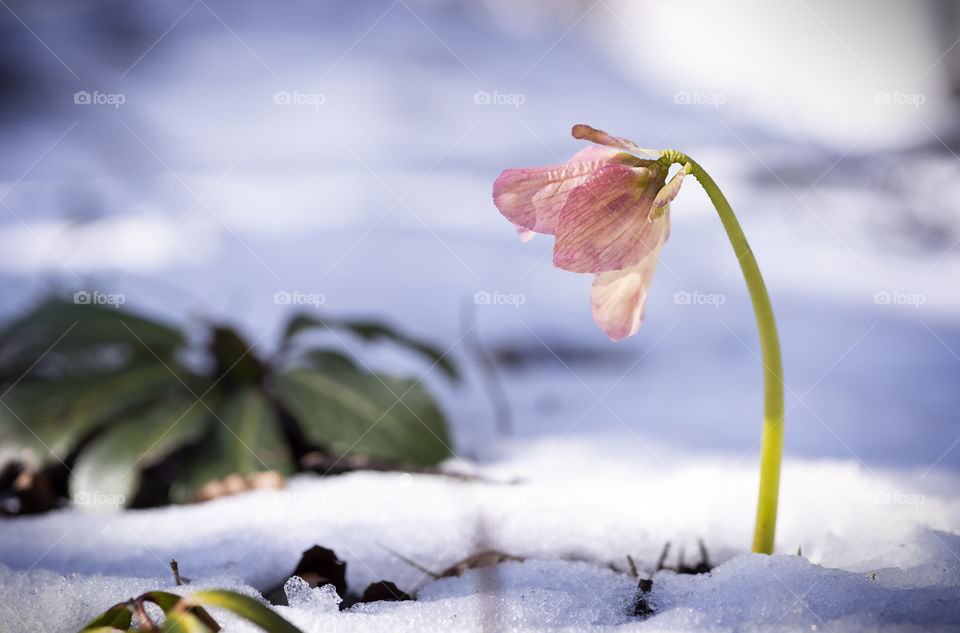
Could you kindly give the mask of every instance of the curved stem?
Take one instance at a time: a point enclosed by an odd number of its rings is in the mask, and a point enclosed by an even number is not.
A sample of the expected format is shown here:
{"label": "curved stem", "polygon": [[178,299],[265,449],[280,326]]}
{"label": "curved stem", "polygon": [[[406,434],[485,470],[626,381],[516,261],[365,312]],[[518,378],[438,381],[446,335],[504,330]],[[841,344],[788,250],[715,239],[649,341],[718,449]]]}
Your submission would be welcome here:
{"label": "curved stem", "polygon": [[728,202],[714,181],[701,166],[684,154],[673,150],[666,150],[658,162],[667,166],[675,162],[686,166],[687,173],[697,178],[715,207],[740,264],[752,300],[761,345],[764,374],[764,412],[761,453],[761,472],[758,505],[753,544],[753,552],[771,554],[773,550],[777,513],[779,485],[782,455],[784,403],[781,351],[773,312],[768,293],[755,258],[737,219]]}

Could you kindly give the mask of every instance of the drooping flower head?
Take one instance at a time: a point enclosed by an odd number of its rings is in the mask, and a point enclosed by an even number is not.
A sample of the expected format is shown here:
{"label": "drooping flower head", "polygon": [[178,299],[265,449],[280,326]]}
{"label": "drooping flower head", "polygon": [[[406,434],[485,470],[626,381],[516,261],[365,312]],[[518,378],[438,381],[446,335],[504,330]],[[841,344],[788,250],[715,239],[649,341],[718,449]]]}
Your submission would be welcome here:
{"label": "drooping flower head", "polygon": [[596,274],[591,294],[593,317],[600,328],[613,340],[620,340],[635,333],[643,319],[646,296],[664,244],[669,234],[669,203],[677,196],[685,171],[684,167],[666,184],[667,168],[657,161],[658,153],[643,149],[628,141],[584,125],[573,127],[573,137],[592,141],[607,147],[592,146],[585,148],[561,165],[505,170],[493,185],[494,203],[503,215],[515,224],[525,242],[535,233],[555,235],[553,262],[555,266],[572,272]]}

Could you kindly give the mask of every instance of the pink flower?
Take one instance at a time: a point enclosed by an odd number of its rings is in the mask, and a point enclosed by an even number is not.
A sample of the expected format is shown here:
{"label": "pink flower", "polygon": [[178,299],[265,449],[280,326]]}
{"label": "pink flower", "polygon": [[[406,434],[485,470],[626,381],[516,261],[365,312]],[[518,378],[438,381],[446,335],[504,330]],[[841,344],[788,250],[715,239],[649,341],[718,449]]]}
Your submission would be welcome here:
{"label": "pink flower", "polygon": [[683,168],[666,184],[667,168],[656,161],[657,153],[642,149],[630,142],[583,125],[573,127],[573,137],[587,139],[609,147],[589,146],[561,165],[505,170],[493,185],[494,203],[502,214],[516,226],[524,242],[536,233],[555,235],[553,265],[569,271],[596,274],[591,294],[592,313],[598,326],[613,340],[619,340],[636,333],[643,319],[646,296],[664,244],[669,234],[669,203],[676,197],[685,173]]}

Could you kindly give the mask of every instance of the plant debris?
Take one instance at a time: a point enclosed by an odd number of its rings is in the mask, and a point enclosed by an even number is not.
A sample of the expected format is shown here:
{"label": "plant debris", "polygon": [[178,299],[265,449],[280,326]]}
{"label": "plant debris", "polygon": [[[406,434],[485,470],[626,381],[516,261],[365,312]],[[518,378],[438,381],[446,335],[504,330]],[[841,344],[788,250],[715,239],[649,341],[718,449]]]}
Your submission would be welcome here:
{"label": "plant debris", "polygon": [[477,569],[492,566],[504,562],[524,562],[524,558],[508,554],[494,550],[486,550],[471,555],[459,561],[439,575],[442,577],[459,577],[469,569]]}
{"label": "plant debris", "polygon": [[380,581],[371,584],[365,589],[359,602],[364,603],[380,601],[407,601],[415,599],[408,594],[398,589],[394,583],[389,581]]}
{"label": "plant debris", "polygon": [[638,583],[638,588],[632,613],[633,616],[641,617],[645,617],[653,614],[654,610],[648,600],[653,588],[653,579],[640,579]]}
{"label": "plant debris", "polygon": [[191,499],[189,503],[199,503],[252,490],[263,489],[282,489],[286,486],[283,476],[276,472],[270,471],[262,471],[248,474],[244,476],[236,473],[229,475],[222,479],[213,480],[203,485]]}
{"label": "plant debris", "polygon": [[679,574],[699,574],[708,573],[714,568],[710,561],[706,547],[702,539],[698,539],[698,543],[701,561],[697,564],[692,566],[685,564],[684,548],[681,548],[678,553],[677,562],[677,567],[670,567],[666,565],[666,560],[671,545],[669,541],[665,543],[663,550],[657,564],[656,571],[667,570],[673,571]]}
{"label": "plant debris", "polygon": [[346,570],[346,563],[340,560],[332,550],[315,545],[304,552],[292,575],[302,577],[312,588],[328,584],[333,584],[339,596],[344,597],[347,593]]}
{"label": "plant debris", "polygon": [[176,586],[181,586],[184,584],[192,582],[190,578],[182,577],[179,572],[179,567],[177,562],[175,559],[171,559],[170,564],[171,569],[174,576]]}
{"label": "plant debris", "polygon": [[[400,589],[391,581],[383,580],[372,583],[363,591],[362,595],[351,594],[346,579],[346,571],[347,563],[339,559],[333,550],[316,545],[303,552],[299,562],[290,577],[299,576],[311,589],[329,584],[333,585],[341,601],[339,606],[341,610],[359,603],[382,601],[406,601],[416,599]],[[287,605],[287,600],[283,584],[264,593],[271,603],[279,605]]]}

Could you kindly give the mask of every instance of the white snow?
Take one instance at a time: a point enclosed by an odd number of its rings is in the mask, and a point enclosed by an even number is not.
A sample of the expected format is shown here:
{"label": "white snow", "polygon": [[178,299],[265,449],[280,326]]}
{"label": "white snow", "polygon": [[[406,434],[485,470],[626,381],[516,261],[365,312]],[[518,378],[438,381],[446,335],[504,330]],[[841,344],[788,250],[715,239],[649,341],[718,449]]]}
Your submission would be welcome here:
{"label": "white snow", "polygon": [[[960,619],[960,539],[953,532],[960,521],[957,477],[942,475],[938,483],[895,471],[869,472],[850,461],[789,460],[785,463],[777,553],[773,558],[748,554],[756,485],[755,460],[704,453],[677,454],[652,439],[572,435],[562,440],[544,439],[503,447],[501,457],[475,469],[485,480],[467,482],[428,475],[357,473],[331,478],[295,477],[285,491],[260,491],[198,505],[110,514],[65,510],[41,517],[0,522],[3,568],[0,608],[9,631],[27,631],[40,620],[49,631],[72,631],[110,605],[149,589],[170,588],[169,559],[177,558],[181,572],[199,586],[243,587],[264,591],[286,582],[303,551],[316,544],[332,549],[346,562],[349,591],[359,594],[370,583],[386,579],[418,597],[418,602],[370,604],[337,613],[332,588],[310,590],[293,581],[286,585],[291,607],[277,609],[307,631],[478,630],[488,620],[499,630],[745,630],[911,630],[909,626],[956,625]],[[656,614],[642,623],[626,614],[636,586],[625,557],[631,554],[644,576],[652,572],[664,542],[673,543],[668,565],[683,548],[688,564],[699,562],[696,539],[703,538],[716,569],[703,577],[657,572],[651,599]],[[528,559],[436,581],[388,551],[393,550],[437,573],[480,549],[495,549]],[[228,632],[249,630],[231,622]]]}

